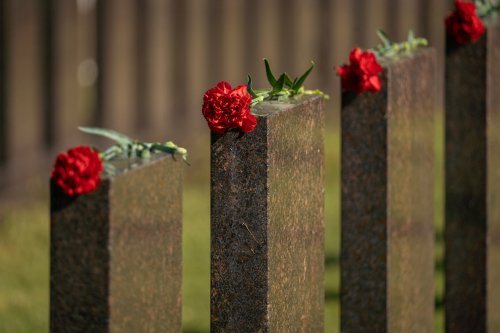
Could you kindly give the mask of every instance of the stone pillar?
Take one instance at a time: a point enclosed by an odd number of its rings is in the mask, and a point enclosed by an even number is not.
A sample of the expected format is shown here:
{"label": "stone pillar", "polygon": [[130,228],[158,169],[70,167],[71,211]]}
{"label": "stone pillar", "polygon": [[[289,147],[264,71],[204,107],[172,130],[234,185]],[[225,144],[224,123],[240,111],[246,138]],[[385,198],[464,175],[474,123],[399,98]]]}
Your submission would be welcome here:
{"label": "stone pillar", "polygon": [[500,332],[500,22],[493,22],[486,25],[486,33],[475,43],[460,45],[453,38],[447,37],[446,44],[446,88],[445,92],[446,112],[446,222],[445,236],[446,252],[445,267],[446,273],[445,304],[447,332]]}
{"label": "stone pillar", "polygon": [[341,123],[342,134],[341,211],[341,332],[432,332],[434,327],[434,121],[436,78],[436,53],[433,48],[420,49],[410,56],[401,55],[399,59],[382,59],[383,72],[381,76],[382,88],[378,93],[364,92],[358,95],[351,91],[343,91],[342,96]]}
{"label": "stone pillar", "polygon": [[324,318],[324,108],[323,96],[300,95],[285,102],[264,102],[251,109],[258,122],[253,132],[245,133],[232,128],[222,135],[212,133],[211,142],[211,332],[323,332]]}
{"label": "stone pillar", "polygon": [[119,159],[112,162],[116,169],[115,175],[104,174],[101,183],[93,193],[72,198],[64,194],[60,188],[51,181],[51,249],[50,308],[50,332],[181,332],[182,228],[182,163],[162,154],[153,154],[147,163],[139,158]]}

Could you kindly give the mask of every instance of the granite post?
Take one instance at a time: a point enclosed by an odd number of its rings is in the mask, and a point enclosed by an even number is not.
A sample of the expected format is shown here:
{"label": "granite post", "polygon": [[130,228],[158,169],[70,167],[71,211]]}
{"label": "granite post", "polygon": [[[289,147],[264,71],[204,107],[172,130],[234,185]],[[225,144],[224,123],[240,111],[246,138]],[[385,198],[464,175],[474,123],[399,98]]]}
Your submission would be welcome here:
{"label": "granite post", "polygon": [[384,58],[378,60],[383,67],[381,92],[364,92],[358,95],[351,91],[343,91],[342,96],[341,121],[341,164],[341,332],[432,332],[434,327],[434,121],[436,78],[436,51],[430,47],[394,59]]}
{"label": "granite post", "polygon": [[89,194],[72,197],[65,195],[59,186],[51,182],[50,332],[181,332],[182,216],[182,165],[180,161],[175,162],[169,154],[152,154],[148,161],[137,158],[116,160],[112,162],[116,169],[113,173],[103,173],[101,183],[95,191]]}
{"label": "granite post", "polygon": [[445,263],[446,279],[445,296],[446,332],[500,332],[500,21],[486,23],[486,32],[477,42],[460,45],[452,38],[446,37],[446,85],[445,92],[446,114],[446,223],[445,233],[446,255]]}
{"label": "granite post", "polygon": [[212,133],[211,142],[211,332],[323,332],[324,320],[324,103],[323,95],[299,95],[284,102],[270,101],[256,105],[251,111],[257,118],[257,125],[252,132],[244,133],[237,129],[230,129],[223,135]]}

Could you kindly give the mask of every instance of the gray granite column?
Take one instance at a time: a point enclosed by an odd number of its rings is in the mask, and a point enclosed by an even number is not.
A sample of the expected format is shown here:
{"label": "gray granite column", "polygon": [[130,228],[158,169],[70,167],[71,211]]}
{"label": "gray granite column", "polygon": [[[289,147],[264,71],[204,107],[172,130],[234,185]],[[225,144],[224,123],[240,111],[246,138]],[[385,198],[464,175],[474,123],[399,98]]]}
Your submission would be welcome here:
{"label": "gray granite column", "polygon": [[223,135],[212,133],[211,144],[211,332],[323,332],[324,312],[324,170],[324,101],[322,96],[300,95],[285,102],[265,102],[251,109],[257,117],[258,124],[252,132],[246,133],[231,128]]}
{"label": "gray granite column", "polygon": [[500,332],[500,22],[492,22],[486,25],[486,33],[475,43],[460,45],[452,38],[448,37],[446,41],[446,226],[445,232],[446,254],[445,265],[446,273],[445,304],[447,332]]}
{"label": "gray granite column", "polygon": [[99,187],[92,193],[72,198],[64,194],[60,188],[51,181],[51,248],[50,307],[50,332],[181,332],[182,216],[182,163],[173,161],[171,155],[153,154],[148,163],[140,159],[121,159],[113,161],[117,171],[113,175],[105,174]]}
{"label": "gray granite column", "polygon": [[342,96],[341,125],[342,130],[341,213],[341,332],[432,332],[434,328],[434,168],[434,112],[436,81],[436,53],[433,48],[418,50],[411,56],[400,55],[400,59],[382,59],[383,72],[381,76],[382,88],[378,93],[365,92],[358,95],[351,91],[343,91]]}

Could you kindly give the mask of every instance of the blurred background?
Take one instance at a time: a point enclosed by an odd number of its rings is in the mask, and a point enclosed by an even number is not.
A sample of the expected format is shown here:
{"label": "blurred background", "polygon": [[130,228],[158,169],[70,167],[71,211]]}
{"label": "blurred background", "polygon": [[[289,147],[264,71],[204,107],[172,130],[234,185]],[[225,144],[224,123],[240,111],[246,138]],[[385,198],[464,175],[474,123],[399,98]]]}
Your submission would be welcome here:
{"label": "blurred background", "polygon": [[234,86],[246,84],[246,73],[252,74],[254,88],[268,87],[262,58],[267,57],[275,73],[287,72],[293,77],[301,75],[315,61],[315,68],[304,84],[307,89],[319,89],[332,97],[326,104],[326,240],[326,307],[325,318],[326,332],[339,332],[339,198],[340,152],[339,131],[340,81],[333,67],[345,63],[353,47],[369,48],[380,44],[375,29],[383,29],[395,41],[405,41],[409,29],[413,29],[418,37],[426,37],[438,51],[436,122],[436,330],[441,332],[443,325],[442,299],[443,293],[442,258],[443,191],[442,162],[443,141],[442,100],[444,33],[443,19],[452,6],[453,0],[125,0],[0,0],[0,332],[48,332],[49,240],[48,186],[51,167],[58,152],[80,144],[96,144],[104,149],[113,143],[78,132],[77,125],[111,128],[143,141],[172,141],[188,150],[191,167],[185,167],[183,259],[183,330],[192,333],[209,331],[209,263],[210,259],[209,206],[209,130],[201,113],[203,93],[223,80]]}

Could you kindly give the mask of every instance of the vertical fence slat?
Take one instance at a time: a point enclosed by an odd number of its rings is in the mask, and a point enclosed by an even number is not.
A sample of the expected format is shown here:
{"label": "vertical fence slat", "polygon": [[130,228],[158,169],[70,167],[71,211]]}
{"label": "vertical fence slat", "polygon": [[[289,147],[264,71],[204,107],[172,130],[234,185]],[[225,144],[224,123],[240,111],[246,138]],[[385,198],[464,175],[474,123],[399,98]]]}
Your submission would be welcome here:
{"label": "vertical fence slat", "polygon": [[135,81],[136,79],[136,29],[135,1],[131,0],[105,0],[104,16],[105,24],[103,33],[104,43],[103,65],[101,66],[101,73],[104,78],[103,87],[103,127],[112,128],[123,133],[134,133],[136,122],[136,112],[137,98]]}
{"label": "vertical fence slat", "polygon": [[267,58],[272,66],[274,63],[274,69],[279,64],[280,50],[279,50],[281,37],[279,15],[281,9],[279,0],[258,0],[257,2],[260,6],[259,17],[260,15],[260,23],[257,27],[257,31],[256,38],[258,42],[258,59],[256,60],[258,65],[257,70],[252,76],[252,78],[255,82],[254,86],[257,88],[264,88],[269,86],[264,69],[263,58]]}
{"label": "vertical fence slat", "polygon": [[9,164],[8,169],[10,181],[18,180],[22,177],[39,170],[41,158],[44,151],[44,128],[42,94],[42,53],[40,39],[40,35],[42,20],[42,4],[40,0],[22,0],[9,3],[8,15],[10,22],[8,44],[8,98],[9,102],[8,113],[8,120]]}
{"label": "vertical fence slat", "polygon": [[366,4],[365,3],[367,15],[366,16],[366,26],[367,30],[365,40],[366,38],[366,47],[371,48],[376,46],[382,43],[376,33],[377,28],[387,32],[387,13],[386,9],[387,5],[387,0],[368,0]]}
{"label": "vertical fence slat", "polygon": [[278,9],[277,16],[272,19],[277,20],[278,38],[278,42],[272,47],[278,47],[278,52],[279,60],[273,62],[274,64],[273,68],[276,73],[282,73],[288,71],[293,68],[296,63],[297,55],[298,51],[297,46],[297,42],[294,29],[301,29],[293,23],[297,21],[297,8],[299,0],[278,0]]}
{"label": "vertical fence slat", "polygon": [[[148,97],[148,91],[151,89],[150,80],[148,76],[149,50],[149,44],[151,43],[149,30],[148,19],[150,1],[144,0],[135,0],[134,6],[135,16],[135,38],[134,42],[135,58],[135,70],[133,82],[135,82],[134,88],[136,92],[135,109],[134,107],[135,114],[134,121],[136,130],[144,130],[148,128],[151,122],[150,117],[150,101]],[[128,23],[132,24],[133,22]]]}
{"label": "vertical fence slat", "polygon": [[[170,120],[180,128],[185,128],[188,110],[185,109],[185,101],[189,98],[188,91],[187,63],[188,41],[187,28],[188,20],[188,1],[172,1],[172,12],[170,16],[172,25],[171,28],[175,32],[173,36],[172,65],[172,86],[177,87],[172,92],[172,102],[170,107],[172,108],[172,116]],[[213,39],[221,36],[212,36]]]}
{"label": "vertical fence slat", "polygon": [[[171,6],[171,1],[167,0],[147,0],[142,4],[146,11],[143,24],[143,34],[146,34],[147,43],[144,45],[142,69],[143,73],[138,73],[138,76],[143,76],[142,80],[147,80],[147,89],[143,89],[144,100],[140,103],[144,104],[148,111],[148,115],[139,135],[144,140],[159,140],[164,141],[170,137],[171,132],[174,127],[170,120],[171,116],[171,100],[176,92],[172,91],[175,84],[172,79],[172,50],[175,49],[173,39],[174,30],[170,28]],[[141,110],[139,108],[136,116],[140,117]],[[136,37],[140,40],[140,35]]]}
{"label": "vertical fence slat", "polygon": [[[203,95],[208,89],[214,87],[206,85],[208,80],[207,76],[209,64],[205,56],[198,56],[201,54],[205,54],[210,45],[205,36],[205,32],[207,25],[210,21],[205,14],[211,5],[209,2],[202,0],[189,0],[187,9],[189,14],[187,20],[186,37],[188,42],[187,47],[186,62],[188,63],[186,74],[188,78],[188,96],[190,96],[184,103],[184,107],[185,111],[188,115],[187,122],[192,130],[198,133],[207,133],[208,129],[205,120],[201,114]],[[234,36],[235,40],[233,46],[241,49],[243,41],[242,34]],[[239,79],[233,84],[246,84],[246,79],[245,74],[237,78]],[[225,76],[219,77],[219,81],[231,79]],[[186,140],[185,136],[182,134],[178,141]]]}
{"label": "vertical fence slat", "polygon": [[208,7],[206,13],[209,24],[207,26],[206,33],[206,37],[209,46],[207,50],[208,54],[206,55],[208,60],[208,87],[214,87],[219,82],[223,80],[222,74],[223,72],[223,64],[224,60],[221,54],[221,50],[223,49],[223,38],[221,38],[224,32],[225,27],[223,25],[223,0],[213,0]]}
{"label": "vertical fence slat", "polygon": [[367,40],[366,36],[367,32],[367,17],[369,14],[367,11],[367,6],[366,4],[367,0],[353,0],[352,3],[354,10],[356,14],[351,17],[350,16],[351,26],[354,33],[354,37],[353,44],[358,47],[367,48]]}
{"label": "vertical fence slat", "polygon": [[7,14],[6,10],[7,6],[6,4],[7,0],[0,0],[0,188],[3,184],[4,180],[3,178],[4,174],[4,170],[3,168],[7,160],[8,135],[7,126],[8,119],[7,118],[7,75],[8,73],[6,69],[7,65],[6,63],[8,50],[7,47],[6,24]]}
{"label": "vertical fence slat", "polygon": [[245,42],[246,40],[244,32],[244,1],[222,0],[223,15],[222,18],[222,24],[224,28],[221,35],[218,37],[223,39],[222,49],[220,50],[220,54],[224,60],[223,63],[222,78],[234,87],[242,84],[246,84],[246,71],[244,67],[244,54],[246,47]]}
{"label": "vertical fence slat", "polygon": [[500,88],[500,22],[497,21],[488,25],[485,34],[477,42],[460,45],[452,37],[446,36],[446,84],[445,88],[446,116],[446,219],[445,237],[446,251],[445,267],[446,273],[445,304],[447,332],[479,331],[484,332],[495,332],[500,330],[500,224],[499,179],[498,162],[500,158],[499,148],[500,100],[497,95]]}
{"label": "vertical fence slat", "polygon": [[54,142],[56,151],[64,149],[68,146],[76,145],[78,136],[77,125],[86,125],[81,122],[83,119],[79,116],[78,103],[78,82],[77,77],[78,59],[77,44],[78,46],[77,9],[76,1],[52,0],[54,3],[53,13],[54,17],[54,25],[53,36],[54,40],[52,64],[56,65],[52,67],[53,83],[52,92],[54,100]]}
{"label": "vertical fence slat", "polygon": [[[102,57],[103,53],[103,41],[102,34],[104,22],[103,9],[106,0],[100,0],[95,2],[89,1],[77,1],[77,69],[76,69],[78,84],[78,107],[76,117],[80,120],[79,124],[88,126],[92,125],[97,126],[102,126],[102,89],[103,89],[101,68],[103,65]],[[73,133],[76,138],[79,134]]]}
{"label": "vertical fence slat", "polygon": [[434,166],[434,104],[436,55],[434,49],[426,49],[409,58],[383,63],[382,90],[377,93],[365,92],[359,95],[351,91],[343,91],[342,96],[342,132],[341,284],[341,332],[428,332],[434,329],[434,226],[433,222]]}
{"label": "vertical fence slat", "polygon": [[262,44],[258,37],[259,26],[263,24],[262,19],[263,6],[266,5],[262,2],[268,3],[264,0],[244,0],[244,10],[243,8],[245,14],[243,19],[244,33],[245,36],[253,36],[250,38],[245,38],[244,67],[251,76],[255,87],[261,87],[260,80],[262,76],[257,74],[263,70],[263,63],[262,59],[265,55],[261,55],[259,47]]}
{"label": "vertical fence slat", "polygon": [[43,130],[43,139],[45,147],[50,148],[53,146],[55,139],[55,95],[54,76],[55,63],[54,59],[55,49],[55,28],[54,30],[56,13],[55,12],[57,5],[54,0],[42,0],[42,22],[40,31],[42,43],[42,78],[43,82],[42,87],[42,103],[43,113],[42,118],[44,127]]}
{"label": "vertical fence slat", "polygon": [[[319,1],[298,1],[295,8],[296,13],[293,20],[294,24],[294,31],[289,32],[294,35],[296,44],[295,48],[296,52],[294,67],[284,69],[290,75],[292,80],[296,77],[300,77],[311,65],[311,61],[318,63],[318,57],[319,53],[317,47],[318,41],[322,32],[319,29],[318,21],[319,7]],[[320,76],[322,74],[315,65],[315,68],[308,77],[304,85],[307,89],[319,89]],[[287,30],[285,27],[281,29]]]}

